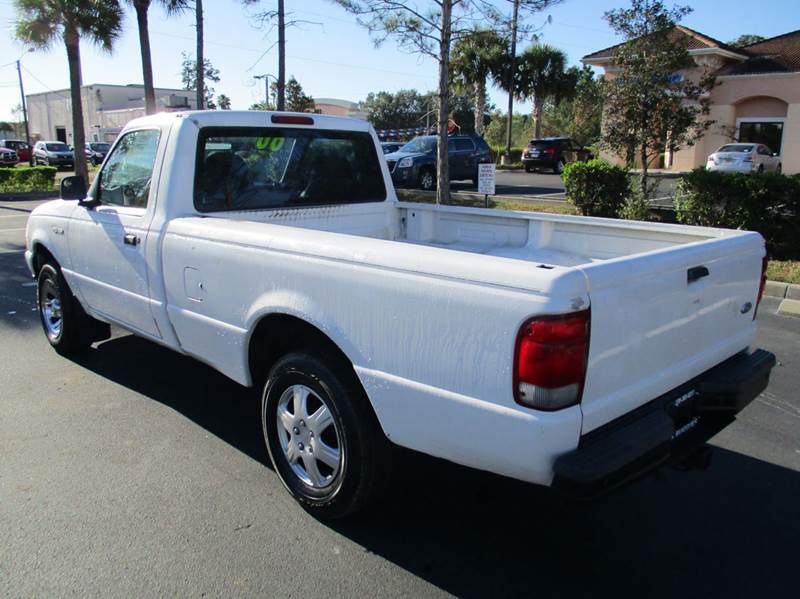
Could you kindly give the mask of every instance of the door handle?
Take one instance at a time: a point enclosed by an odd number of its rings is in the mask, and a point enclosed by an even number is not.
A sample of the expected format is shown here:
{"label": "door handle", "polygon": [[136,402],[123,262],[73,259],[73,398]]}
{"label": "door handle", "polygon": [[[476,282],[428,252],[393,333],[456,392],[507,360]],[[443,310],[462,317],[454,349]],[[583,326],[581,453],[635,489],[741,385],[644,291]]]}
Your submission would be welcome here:
{"label": "door handle", "polygon": [[691,283],[710,274],[708,268],[704,266],[698,266],[687,269],[687,283]]}
{"label": "door handle", "polygon": [[125,244],[134,246],[138,245],[139,241],[140,241],[139,237],[133,234],[125,234],[123,239]]}

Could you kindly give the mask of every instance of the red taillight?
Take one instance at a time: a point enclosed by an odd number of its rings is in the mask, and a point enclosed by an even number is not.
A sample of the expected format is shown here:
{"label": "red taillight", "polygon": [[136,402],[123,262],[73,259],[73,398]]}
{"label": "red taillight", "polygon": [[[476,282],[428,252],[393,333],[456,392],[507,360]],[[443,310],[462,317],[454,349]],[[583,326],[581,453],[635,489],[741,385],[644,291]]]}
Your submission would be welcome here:
{"label": "red taillight", "polygon": [[763,296],[767,279],[768,257],[765,255],[762,259],[762,267],[760,283],[757,299],[756,306],[754,312],[753,319],[755,320],[759,306]]}
{"label": "red taillight", "polygon": [[555,153],[555,148],[553,147],[547,147],[541,152],[546,155],[551,155]]}
{"label": "red taillight", "polygon": [[514,397],[516,402],[527,407],[549,411],[560,409],[580,403],[587,365],[589,341],[589,310],[564,315],[535,317],[525,322],[518,333],[515,352],[514,375]]}
{"label": "red taillight", "polygon": [[314,119],[311,117],[295,115],[279,115],[273,114],[271,117],[271,122],[275,124],[284,124],[307,125],[314,125]]}

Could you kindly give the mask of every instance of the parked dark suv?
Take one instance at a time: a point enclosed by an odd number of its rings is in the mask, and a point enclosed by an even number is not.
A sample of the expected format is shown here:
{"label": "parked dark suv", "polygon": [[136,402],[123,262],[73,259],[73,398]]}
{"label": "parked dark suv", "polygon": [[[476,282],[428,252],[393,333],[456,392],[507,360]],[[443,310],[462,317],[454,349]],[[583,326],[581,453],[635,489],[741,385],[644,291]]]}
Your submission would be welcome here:
{"label": "parked dark suv", "polygon": [[569,163],[589,160],[594,157],[590,151],[568,137],[549,137],[531,140],[522,153],[522,159],[526,172],[531,172],[537,169],[546,168],[557,174],[561,173],[565,165]]}
{"label": "parked dark suv", "polygon": [[[400,187],[417,187],[427,190],[436,189],[436,154],[438,137],[434,135],[415,137],[396,152],[385,155],[394,184]],[[480,136],[473,134],[460,134],[448,136],[449,167],[451,180],[471,180],[475,186],[478,182],[478,164],[492,162],[491,152],[487,144]]]}

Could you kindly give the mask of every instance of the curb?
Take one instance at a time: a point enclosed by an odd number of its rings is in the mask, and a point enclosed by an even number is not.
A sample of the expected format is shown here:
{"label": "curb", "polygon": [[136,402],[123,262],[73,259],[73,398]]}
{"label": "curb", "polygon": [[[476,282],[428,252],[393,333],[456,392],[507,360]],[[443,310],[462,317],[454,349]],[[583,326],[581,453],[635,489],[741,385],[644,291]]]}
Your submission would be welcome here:
{"label": "curb", "polygon": [[796,301],[800,301],[800,284],[792,284],[768,280],[765,286],[764,295],[781,299],[787,299]]}
{"label": "curb", "polygon": [[767,296],[781,299],[777,312],[781,315],[796,317],[800,317],[800,285],[773,281],[767,281],[765,286],[764,295]]}
{"label": "curb", "polygon": [[58,197],[59,192],[54,190],[53,191],[39,192],[16,192],[0,193],[0,201],[28,201],[44,199],[54,199]]}
{"label": "curb", "polygon": [[783,299],[780,304],[778,308],[778,313],[785,316],[798,317],[800,318],[800,300],[790,299]]}

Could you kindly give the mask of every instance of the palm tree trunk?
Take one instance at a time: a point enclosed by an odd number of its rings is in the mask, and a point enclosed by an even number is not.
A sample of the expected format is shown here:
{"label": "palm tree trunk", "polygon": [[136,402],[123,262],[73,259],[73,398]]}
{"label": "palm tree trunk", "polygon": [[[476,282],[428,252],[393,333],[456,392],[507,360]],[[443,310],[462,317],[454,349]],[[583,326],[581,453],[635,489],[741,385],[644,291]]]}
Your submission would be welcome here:
{"label": "palm tree trunk", "polygon": [[534,138],[541,138],[541,126],[543,107],[543,102],[535,96],[533,106],[534,132]]}
{"label": "palm tree trunk", "polygon": [[197,109],[200,110],[204,109],[204,103],[205,99],[204,90],[204,62],[203,47],[204,43],[203,36],[203,9],[202,0],[195,0],[196,26],[196,94]]}
{"label": "palm tree trunk", "polygon": [[486,83],[485,79],[479,79],[475,85],[475,105],[474,126],[475,132],[479,135],[481,135],[483,131],[484,116],[486,100]]}
{"label": "palm tree trunk", "polygon": [[67,28],[64,33],[64,40],[67,54],[70,80],[70,91],[73,129],[72,144],[74,151],[74,160],[75,174],[84,178],[88,183],[88,172],[85,151],[85,136],[81,94],[82,79],[80,58],[79,35],[73,28]]}
{"label": "palm tree trunk", "polygon": [[506,164],[511,162],[512,129],[513,113],[514,81],[514,76],[516,68],[516,50],[518,19],[520,0],[514,0],[511,29],[510,67],[509,67],[507,84],[508,90],[508,108],[506,128],[506,150],[504,156]]}
{"label": "palm tree trunk", "polygon": [[285,111],[285,17],[284,0],[278,0],[278,62],[277,95],[277,111]]}
{"label": "palm tree trunk", "polygon": [[451,32],[452,6],[453,0],[441,0],[441,34],[439,46],[438,119],[437,175],[437,185],[436,198],[437,204],[449,204],[450,196],[448,140],[449,102],[449,67]]}
{"label": "palm tree trunk", "polygon": [[155,94],[153,83],[153,76],[148,27],[148,12],[150,0],[135,0],[134,5],[137,20],[142,66],[145,102],[145,108],[146,114],[152,114],[156,112]]}

